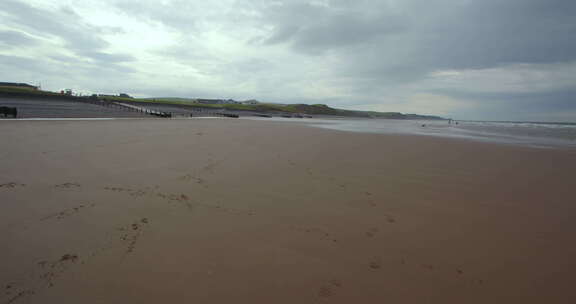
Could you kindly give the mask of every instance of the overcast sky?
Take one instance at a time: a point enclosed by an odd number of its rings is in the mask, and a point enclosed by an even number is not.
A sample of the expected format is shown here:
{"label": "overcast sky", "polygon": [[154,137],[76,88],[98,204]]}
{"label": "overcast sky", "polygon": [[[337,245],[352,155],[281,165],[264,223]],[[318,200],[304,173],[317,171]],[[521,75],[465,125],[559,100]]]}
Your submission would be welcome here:
{"label": "overcast sky", "polygon": [[576,121],[576,1],[570,0],[175,0],[154,1],[149,0],[0,0],[0,81],[40,83],[44,89],[57,90],[68,88],[83,92],[118,93],[123,92],[142,97],[163,96],[248,99],[284,103],[323,103],[339,108],[431,114],[462,119],[563,121]]}

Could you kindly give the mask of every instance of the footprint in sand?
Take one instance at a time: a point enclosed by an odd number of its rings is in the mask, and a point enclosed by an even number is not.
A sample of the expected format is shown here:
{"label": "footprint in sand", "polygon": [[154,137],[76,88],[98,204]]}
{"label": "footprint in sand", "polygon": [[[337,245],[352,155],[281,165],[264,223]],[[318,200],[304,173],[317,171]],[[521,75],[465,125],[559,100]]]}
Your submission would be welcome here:
{"label": "footprint in sand", "polygon": [[[24,298],[28,296],[31,296],[35,294],[34,290],[25,289],[27,290],[20,290],[16,288],[14,288],[14,291],[10,290],[5,293],[6,294],[8,298],[7,299],[4,303],[9,304],[13,303],[20,299]],[[13,288],[13,286],[7,285],[12,288]]]}
{"label": "footprint in sand", "polygon": [[368,264],[369,268],[374,270],[378,270],[382,268],[382,262],[380,257],[374,257]]}
{"label": "footprint in sand", "polygon": [[376,235],[379,231],[379,229],[375,227],[370,229],[365,233],[365,235],[370,238],[377,236]]}
{"label": "footprint in sand", "polygon": [[55,188],[67,189],[72,188],[76,188],[81,187],[81,185],[77,183],[70,183],[68,182],[66,183],[54,185]]}
{"label": "footprint in sand", "polygon": [[[134,197],[140,197],[148,195],[155,197],[159,197],[169,202],[174,201],[185,201],[189,200],[188,196],[184,194],[177,194],[165,193],[158,191],[160,187],[156,185],[154,188],[148,187],[141,189],[136,189],[117,187],[104,187],[103,189],[108,191],[119,192],[125,192]],[[197,179],[197,182],[205,183],[202,179]]]}
{"label": "footprint in sand", "polygon": [[332,289],[330,287],[326,286],[321,286],[318,292],[318,296],[322,298],[326,298],[332,296]]}
{"label": "footprint in sand", "polygon": [[104,187],[103,189],[108,191],[117,192],[125,192],[129,194],[130,196],[135,197],[141,197],[150,194],[153,190],[149,187],[147,187],[143,189],[135,189],[119,187]]}
{"label": "footprint in sand", "polygon": [[131,224],[118,228],[118,231],[121,231],[122,233],[119,240],[126,244],[123,257],[124,258],[126,257],[135,250],[137,243],[140,238],[142,234],[144,229],[149,225],[149,221],[146,217],[136,221]]}
{"label": "footprint in sand", "polygon": [[147,195],[149,193],[149,189],[145,189],[143,190],[137,190],[130,192],[130,196],[137,197],[141,197]]}
{"label": "footprint in sand", "polygon": [[64,210],[44,217],[39,220],[42,221],[53,219],[60,220],[78,213],[83,210],[88,208],[92,208],[96,206],[96,204],[92,203],[85,203],[87,204],[82,204],[75,207],[69,208]]}
{"label": "footprint in sand", "polygon": [[242,215],[255,216],[256,214],[254,211],[248,210],[230,208],[224,207],[220,205],[216,205],[203,203],[199,203],[199,205],[205,208],[227,213],[235,215]]}
{"label": "footprint in sand", "polygon": [[38,270],[33,274],[28,276],[27,282],[18,284],[13,282],[9,283],[4,286],[4,294],[5,298],[2,303],[13,303],[26,297],[34,295],[38,289],[50,288],[54,286],[56,280],[68,270],[72,265],[76,264],[80,259],[78,255],[68,253],[55,260],[51,261],[44,260],[37,263]]}
{"label": "footprint in sand", "polygon": [[327,298],[333,296],[335,292],[335,289],[341,288],[343,285],[341,281],[337,279],[333,279],[328,281],[324,284],[318,289],[318,296],[321,298]]}
{"label": "footprint in sand", "polygon": [[132,189],[119,187],[104,187],[103,189],[108,191],[119,192],[129,192],[133,191]]}
{"label": "footprint in sand", "polygon": [[370,199],[366,199],[362,198],[364,199],[358,199],[350,201],[348,203],[349,206],[357,208],[373,208],[377,206],[377,204],[373,201]]}
{"label": "footprint in sand", "polygon": [[336,243],[339,241],[332,234],[322,229],[318,228],[304,227],[300,227],[292,226],[291,229],[300,232],[313,234],[319,236],[321,240],[327,241],[332,243]]}
{"label": "footprint in sand", "polygon": [[106,251],[113,250],[120,248],[122,252],[121,255],[121,261],[128,257],[131,253],[135,251],[138,242],[142,235],[149,225],[149,218],[142,218],[129,224],[116,228],[112,232],[107,235],[107,240],[89,254],[89,257],[93,258],[100,255]]}
{"label": "footprint in sand", "polygon": [[[36,263],[37,270],[26,276],[26,281],[17,283],[13,281],[3,285],[3,293],[0,297],[0,303],[13,303],[34,295],[39,291],[46,288],[52,288],[56,284],[58,279],[70,269],[78,266],[87,262],[79,254],[73,253],[66,253],[53,260],[43,260]],[[100,248],[95,252],[87,256],[89,258],[95,256],[103,251],[114,247],[113,243],[120,241],[123,244],[125,244],[124,257],[133,252],[144,230],[149,224],[149,218],[142,218],[136,221],[116,229],[121,233],[115,232],[116,238],[109,240],[105,247]]]}
{"label": "footprint in sand", "polygon": [[186,175],[179,177],[178,180],[183,181],[189,181],[194,177],[190,174],[186,174]]}
{"label": "footprint in sand", "polygon": [[45,284],[49,288],[53,287],[55,280],[63,274],[72,264],[76,264],[80,259],[77,254],[63,254],[58,260],[52,261],[44,261],[38,262],[38,266],[42,269],[42,273],[39,277]]}
{"label": "footprint in sand", "polygon": [[208,162],[208,164],[203,167],[202,170],[208,173],[213,174],[216,168],[219,164],[220,163],[219,161],[215,161],[211,159],[209,159]]}
{"label": "footprint in sand", "polygon": [[333,280],[329,280],[328,283],[331,284],[331,285],[339,288],[343,286],[342,282],[340,280],[336,279],[331,279]]}
{"label": "footprint in sand", "polygon": [[[423,264],[419,264],[419,267],[424,269],[428,271],[432,271],[436,270],[441,271],[442,269],[431,264],[421,263]],[[457,268],[453,271],[459,276],[464,276],[465,272],[462,268]],[[484,285],[485,281],[481,279],[472,279],[471,282],[476,283],[479,285]],[[408,265],[408,264],[405,258],[402,258],[400,261],[401,265]]]}
{"label": "footprint in sand", "polygon": [[186,182],[190,182],[192,181],[197,184],[207,187],[206,182],[204,179],[197,177],[194,176],[190,174],[186,174],[186,175],[179,177],[178,180]]}
{"label": "footprint in sand", "polygon": [[13,182],[9,182],[9,183],[0,184],[0,188],[9,188],[24,187],[27,185],[25,184],[17,183]]}
{"label": "footprint in sand", "polygon": [[387,215],[384,215],[386,219],[387,222],[390,223],[396,223],[396,221],[395,217],[391,216],[393,215],[385,214]]}

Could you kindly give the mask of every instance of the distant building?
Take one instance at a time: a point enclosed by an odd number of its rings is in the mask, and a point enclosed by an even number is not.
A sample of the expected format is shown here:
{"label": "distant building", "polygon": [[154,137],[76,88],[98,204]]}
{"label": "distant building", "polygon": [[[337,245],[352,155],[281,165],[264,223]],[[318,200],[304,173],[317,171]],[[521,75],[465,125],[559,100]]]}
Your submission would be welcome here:
{"label": "distant building", "polygon": [[133,97],[125,93],[121,93],[117,95],[109,94],[99,94],[96,96],[104,98],[109,97],[118,97],[129,98],[133,98]]}
{"label": "distant building", "polygon": [[231,99],[223,100],[225,99],[195,99],[194,101],[195,103],[208,104],[239,104],[242,103]]}
{"label": "distant building", "polygon": [[252,99],[251,100],[247,100],[240,103],[247,105],[256,105],[260,103],[259,101]]}
{"label": "distant building", "polygon": [[198,103],[205,104],[221,104],[222,102],[222,100],[218,99],[196,99],[197,104]]}
{"label": "distant building", "polygon": [[35,90],[36,90],[40,89],[36,86],[31,85],[24,83],[18,83],[4,82],[0,82],[0,86],[9,87],[16,87],[27,88]]}

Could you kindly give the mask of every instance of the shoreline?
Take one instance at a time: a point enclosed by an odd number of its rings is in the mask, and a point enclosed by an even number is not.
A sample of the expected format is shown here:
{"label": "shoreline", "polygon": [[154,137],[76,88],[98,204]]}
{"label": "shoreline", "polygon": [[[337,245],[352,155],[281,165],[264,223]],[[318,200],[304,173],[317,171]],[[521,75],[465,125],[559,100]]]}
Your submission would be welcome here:
{"label": "shoreline", "polygon": [[[482,125],[469,125],[464,122],[459,125],[449,125],[427,121],[367,119],[327,117],[307,119],[285,118],[278,117],[272,118],[263,118],[244,116],[239,119],[264,123],[284,123],[290,125],[300,125],[329,130],[361,134],[377,134],[407,136],[416,136],[453,139],[491,144],[499,144],[513,146],[519,146],[543,149],[576,149],[576,128],[569,126],[565,132],[556,131],[557,127],[538,127],[540,132],[537,136],[529,133],[534,131],[526,127]],[[55,118],[25,118],[0,120],[1,121],[91,121],[114,120],[152,120],[148,117],[124,117],[120,118],[108,117],[78,118]],[[170,120],[224,119],[231,119],[224,117],[197,116],[193,117],[175,117]],[[511,128],[517,128],[510,134]]]}

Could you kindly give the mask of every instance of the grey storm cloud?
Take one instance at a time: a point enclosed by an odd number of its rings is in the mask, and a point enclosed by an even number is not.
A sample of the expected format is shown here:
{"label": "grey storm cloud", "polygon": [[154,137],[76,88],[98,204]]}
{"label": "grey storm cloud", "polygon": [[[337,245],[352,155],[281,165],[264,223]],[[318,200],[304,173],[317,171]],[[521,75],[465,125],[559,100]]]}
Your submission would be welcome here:
{"label": "grey storm cloud", "polygon": [[26,34],[17,31],[9,30],[0,31],[0,42],[6,47],[12,47],[29,46],[37,44],[36,39]]}
{"label": "grey storm cloud", "polygon": [[19,56],[9,56],[0,54],[0,65],[11,67],[17,70],[21,70],[32,71],[39,73],[48,73],[53,72],[48,65],[42,64],[41,60],[35,59],[31,59]]}
{"label": "grey storm cloud", "polygon": [[177,0],[179,1],[158,2],[136,1],[119,1],[115,3],[117,8],[127,15],[163,24],[166,26],[182,31],[188,31],[196,28],[196,21],[193,17],[196,12],[195,3],[192,1],[187,1]]}
{"label": "grey storm cloud", "polygon": [[[432,1],[416,0],[394,1],[369,1],[289,1],[259,2],[253,6],[261,12],[261,22],[264,28],[270,28],[268,36],[261,40],[263,45],[285,45],[297,52],[314,56],[331,56],[335,59],[333,74],[336,78],[345,79],[341,84],[353,93],[368,99],[381,97],[386,90],[395,90],[397,86],[409,83],[426,82],[432,72],[446,70],[477,70],[511,66],[515,64],[545,64],[570,63],[576,61],[576,1],[564,0],[493,0],[471,1],[447,0]],[[547,109],[562,110],[572,109],[576,113],[576,99],[564,91],[516,94],[504,92],[488,94],[468,88],[460,88],[468,94],[462,95],[447,89],[441,93],[457,98],[464,97],[480,101],[479,106],[487,105],[511,113],[523,106],[530,105],[523,110],[543,111]],[[544,81],[556,81],[552,78]]]}
{"label": "grey storm cloud", "polygon": [[[54,0],[4,0],[0,9],[0,53],[4,67],[24,66],[40,75],[73,73],[106,75],[107,82],[99,84],[97,88],[123,81],[139,88],[141,95],[198,95],[262,99],[271,101],[325,103],[335,106],[373,110],[407,111],[478,118],[478,113],[521,118],[517,113],[519,108],[534,113],[576,113],[576,101],[571,93],[576,89],[576,81],[572,76],[576,71],[576,0],[219,0],[210,1],[190,0],[86,0],[71,6],[58,6]],[[41,48],[47,42],[53,51],[41,58],[27,62],[22,51]],[[89,89],[95,86],[87,80],[79,84]]]}
{"label": "grey storm cloud", "polygon": [[288,43],[297,51],[315,54],[347,47],[343,52],[347,60],[359,73],[374,74],[379,70],[388,76],[396,71],[405,69],[405,74],[414,74],[415,70],[427,71],[437,69],[484,68],[511,63],[545,63],[576,60],[576,24],[575,20],[576,2],[567,0],[498,0],[464,1],[455,0],[427,1],[406,0],[394,5],[390,2],[376,1],[361,1],[357,2],[329,1],[323,6],[301,1],[276,1],[271,5],[262,5],[262,14],[269,16],[262,19],[273,28],[264,44]]}
{"label": "grey storm cloud", "polygon": [[[363,11],[354,9],[350,5],[321,6],[305,2],[293,2],[287,1],[280,4],[276,2],[272,5],[264,6],[262,12],[266,21],[271,23],[273,30],[271,35],[263,43],[268,44],[289,43],[297,50],[307,53],[316,54],[341,47],[370,43],[374,40],[403,30],[405,25],[401,19],[385,10],[376,13],[371,9]],[[357,8],[362,7],[363,3],[359,2]]]}
{"label": "grey storm cloud", "polygon": [[65,44],[68,49],[80,56],[87,57],[100,62],[108,62],[113,63],[132,60],[131,55],[119,55],[107,54],[100,51],[110,45],[106,40],[102,39],[99,35],[105,32],[118,31],[118,29],[112,28],[101,28],[89,25],[82,22],[82,18],[69,7],[64,7],[57,11],[51,11],[34,7],[24,2],[12,0],[4,0],[2,4],[2,14],[7,18],[8,22],[32,34],[45,37],[48,39],[61,39]]}

